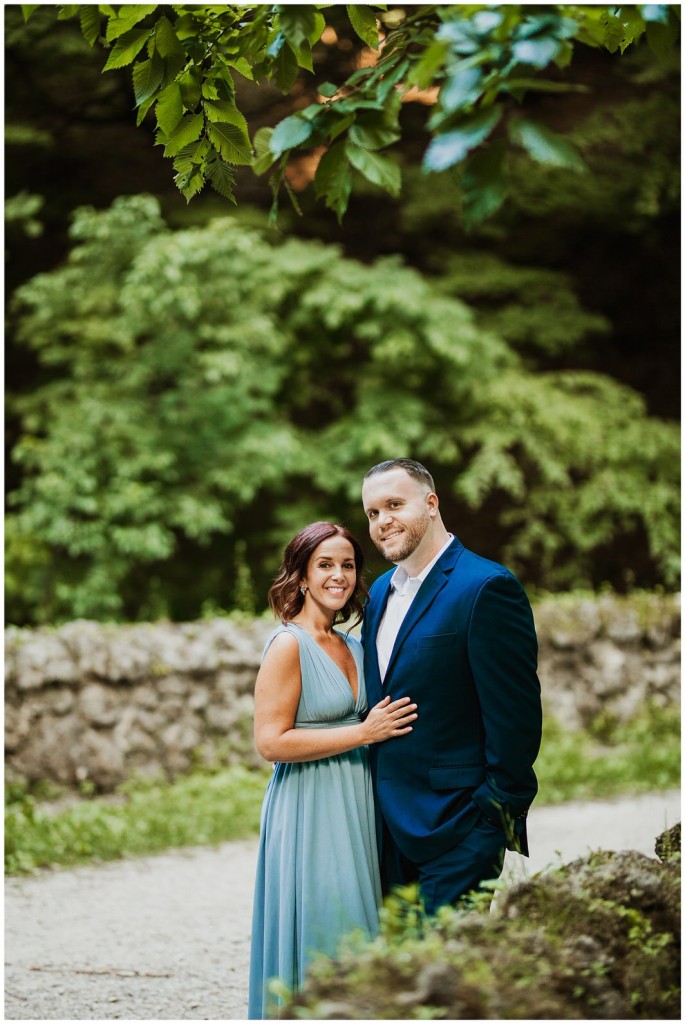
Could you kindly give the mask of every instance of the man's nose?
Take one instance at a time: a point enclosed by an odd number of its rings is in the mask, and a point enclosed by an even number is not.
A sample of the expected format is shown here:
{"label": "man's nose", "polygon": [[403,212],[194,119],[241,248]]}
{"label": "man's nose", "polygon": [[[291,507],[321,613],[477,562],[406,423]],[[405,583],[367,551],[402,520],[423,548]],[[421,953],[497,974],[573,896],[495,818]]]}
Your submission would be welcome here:
{"label": "man's nose", "polygon": [[378,517],[378,522],[380,527],[381,527],[390,520],[392,516],[390,511],[380,511]]}

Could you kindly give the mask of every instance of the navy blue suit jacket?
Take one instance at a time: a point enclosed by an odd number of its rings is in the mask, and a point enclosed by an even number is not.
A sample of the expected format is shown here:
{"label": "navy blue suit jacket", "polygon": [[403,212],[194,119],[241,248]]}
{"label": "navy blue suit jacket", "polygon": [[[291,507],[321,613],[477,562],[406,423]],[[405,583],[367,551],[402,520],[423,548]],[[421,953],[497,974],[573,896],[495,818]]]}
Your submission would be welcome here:
{"label": "navy blue suit jacket", "polygon": [[542,719],[537,666],[537,642],[531,607],[520,583],[509,570],[470,551],[455,537],[420,587],[400,628],[383,684],[380,677],[376,645],[377,632],[388,598],[393,568],[371,586],[362,633],[367,691],[370,707],[389,693],[393,700],[408,695],[418,704],[418,717],[410,734],[370,746],[371,762],[378,807],[395,842],[405,856],[417,864],[438,856],[460,843],[482,814],[510,829],[508,846],[527,854],[525,815],[538,789],[533,767],[539,749]]}

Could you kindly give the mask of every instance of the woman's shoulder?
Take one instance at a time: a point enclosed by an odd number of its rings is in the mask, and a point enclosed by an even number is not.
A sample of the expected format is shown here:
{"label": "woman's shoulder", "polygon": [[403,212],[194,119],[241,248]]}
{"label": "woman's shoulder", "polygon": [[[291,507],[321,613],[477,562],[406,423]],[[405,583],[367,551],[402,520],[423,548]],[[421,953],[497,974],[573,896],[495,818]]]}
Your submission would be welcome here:
{"label": "woman's shoulder", "polygon": [[281,623],[268,636],[262,652],[262,661],[270,650],[273,654],[292,655],[299,651],[299,642],[298,631],[292,628],[290,623]]}

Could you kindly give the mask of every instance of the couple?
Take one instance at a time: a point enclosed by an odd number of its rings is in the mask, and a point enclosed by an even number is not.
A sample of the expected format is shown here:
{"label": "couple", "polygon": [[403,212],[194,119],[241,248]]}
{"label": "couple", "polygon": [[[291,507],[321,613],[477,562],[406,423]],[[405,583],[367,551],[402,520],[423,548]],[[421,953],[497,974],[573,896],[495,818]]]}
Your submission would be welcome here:
{"label": "couple", "polygon": [[[374,466],[364,477],[362,496],[372,542],[396,568],[376,580],[364,605],[362,548],[345,528],[322,522],[309,525],[291,541],[268,599],[282,623],[267,643],[255,690],[255,737],[259,752],[276,766],[264,799],[254,907],[248,1017],[257,1020],[277,1011],[278,1000],[268,1002],[267,984],[274,976],[297,990],[313,952],[335,953],[341,936],[355,929],[376,935],[381,893],[416,880],[429,915],[501,873],[506,848],[527,854],[525,815],[538,789],[533,769],[541,734],[540,689],[536,674],[537,646],[531,609],[521,585],[508,570],[469,551],[444,528],[431,474],[415,460],[396,459]],[[362,643],[333,628],[335,623],[363,618]]]}

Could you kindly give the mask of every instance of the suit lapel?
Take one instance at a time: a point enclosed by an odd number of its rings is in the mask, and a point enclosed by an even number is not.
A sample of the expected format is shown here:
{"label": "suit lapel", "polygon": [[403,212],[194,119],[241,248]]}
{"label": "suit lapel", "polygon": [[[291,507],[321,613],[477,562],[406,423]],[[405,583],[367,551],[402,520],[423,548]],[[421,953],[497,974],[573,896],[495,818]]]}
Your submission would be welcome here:
{"label": "suit lapel", "polygon": [[[461,553],[464,549],[460,541],[455,537],[452,543],[435,565],[421,586],[404,619],[397,635],[384,680],[382,685],[387,689],[394,664],[405,641],[410,632],[425,614],[448,581],[451,573]],[[379,618],[376,624],[376,634],[378,627]],[[384,605],[387,600],[386,594]]]}
{"label": "suit lapel", "polygon": [[[369,704],[375,703],[382,698],[382,684],[379,667],[376,641],[379,625],[387,604],[390,588],[391,571],[379,579],[375,586],[373,598],[365,608],[364,640],[367,692],[369,696]],[[375,694],[378,699],[371,700],[371,693]]]}

